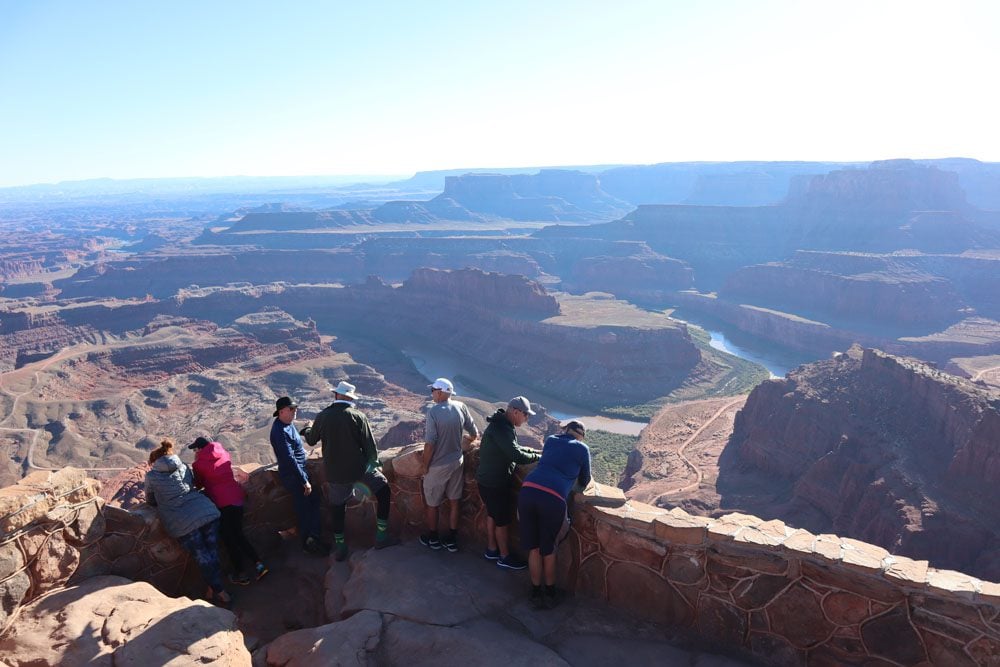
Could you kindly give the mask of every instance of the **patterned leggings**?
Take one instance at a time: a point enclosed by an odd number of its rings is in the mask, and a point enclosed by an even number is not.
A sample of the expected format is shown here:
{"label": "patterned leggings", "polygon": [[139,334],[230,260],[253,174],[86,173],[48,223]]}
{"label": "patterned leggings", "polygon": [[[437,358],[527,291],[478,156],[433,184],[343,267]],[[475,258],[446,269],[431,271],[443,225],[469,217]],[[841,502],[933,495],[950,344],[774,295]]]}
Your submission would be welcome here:
{"label": "patterned leggings", "polygon": [[192,554],[205,580],[215,593],[223,592],[224,588],[222,580],[221,569],[217,548],[219,531],[219,520],[216,519],[176,539]]}

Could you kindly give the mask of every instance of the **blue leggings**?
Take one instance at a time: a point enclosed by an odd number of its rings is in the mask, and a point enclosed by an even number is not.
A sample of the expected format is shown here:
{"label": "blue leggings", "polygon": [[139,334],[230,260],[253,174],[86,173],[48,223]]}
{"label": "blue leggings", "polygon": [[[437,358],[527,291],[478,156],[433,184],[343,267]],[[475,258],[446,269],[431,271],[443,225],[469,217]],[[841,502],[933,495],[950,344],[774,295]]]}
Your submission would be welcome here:
{"label": "blue leggings", "polygon": [[219,528],[219,520],[216,519],[176,539],[192,554],[205,580],[216,594],[224,590],[217,548]]}
{"label": "blue leggings", "polygon": [[538,548],[542,557],[554,553],[557,538],[567,517],[567,506],[565,501],[551,493],[523,485],[519,493],[518,512],[520,522],[521,548],[528,551]]}

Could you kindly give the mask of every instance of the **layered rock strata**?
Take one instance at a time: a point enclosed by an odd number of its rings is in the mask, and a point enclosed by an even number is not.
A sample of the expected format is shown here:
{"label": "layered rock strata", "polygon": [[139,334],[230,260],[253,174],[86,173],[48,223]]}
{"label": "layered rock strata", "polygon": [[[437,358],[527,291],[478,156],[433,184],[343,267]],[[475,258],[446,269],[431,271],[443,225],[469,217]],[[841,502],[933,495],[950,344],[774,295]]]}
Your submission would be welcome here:
{"label": "layered rock strata", "polygon": [[942,372],[923,364],[870,349],[853,348],[849,353],[798,368],[784,379],[767,381],[754,390],[736,420],[732,438],[720,460],[718,487],[723,507],[740,508],[761,516],[779,518],[811,530],[836,532],[880,545],[896,554],[925,559],[936,565],[1000,580],[1000,515],[995,486],[1000,474],[994,445],[1000,438],[1000,397],[988,388]]}

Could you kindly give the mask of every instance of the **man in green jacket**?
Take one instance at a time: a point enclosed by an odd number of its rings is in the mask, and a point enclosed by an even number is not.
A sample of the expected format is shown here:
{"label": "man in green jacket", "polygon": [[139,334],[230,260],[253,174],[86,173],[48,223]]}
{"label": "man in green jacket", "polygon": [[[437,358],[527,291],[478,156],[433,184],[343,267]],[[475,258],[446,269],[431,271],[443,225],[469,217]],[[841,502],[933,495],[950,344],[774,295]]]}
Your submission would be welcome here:
{"label": "man in green jacket", "polygon": [[399,542],[387,534],[390,503],[390,489],[387,480],[380,470],[377,446],[366,416],[353,406],[357,398],[355,386],[342,380],[334,390],[334,402],[318,414],[312,426],[305,429],[303,434],[310,447],[322,440],[322,452],[333,512],[333,525],[336,561],[344,561],[348,552],[344,533],[346,504],[358,489],[365,495],[374,495],[377,500],[377,517],[376,548],[382,548]]}
{"label": "man in green jacket", "polygon": [[540,458],[540,452],[522,447],[518,444],[515,429],[528,421],[529,416],[534,415],[528,400],[521,395],[510,399],[506,409],[499,409],[487,419],[488,425],[482,434],[477,479],[480,494],[487,511],[487,534],[488,550],[484,553],[485,558],[495,561],[498,567],[517,570],[526,568],[527,563],[509,552],[509,527],[512,517],[511,480],[516,465],[534,462]]}

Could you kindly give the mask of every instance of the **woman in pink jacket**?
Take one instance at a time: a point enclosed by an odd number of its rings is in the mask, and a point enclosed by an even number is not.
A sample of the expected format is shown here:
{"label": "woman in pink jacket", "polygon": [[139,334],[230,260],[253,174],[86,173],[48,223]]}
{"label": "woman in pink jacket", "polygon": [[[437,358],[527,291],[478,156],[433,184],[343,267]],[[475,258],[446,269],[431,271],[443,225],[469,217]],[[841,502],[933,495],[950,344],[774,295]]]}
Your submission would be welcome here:
{"label": "woman in pink jacket", "polygon": [[255,576],[259,579],[269,571],[258,556],[256,551],[246,538],[242,529],[245,493],[234,477],[231,464],[231,457],[221,444],[199,436],[188,448],[196,451],[195,461],[192,466],[195,486],[202,489],[219,509],[221,514],[220,529],[221,536],[229,554],[235,573],[229,577],[234,584],[245,585],[250,584],[250,577],[243,572],[244,554],[255,564]]}

